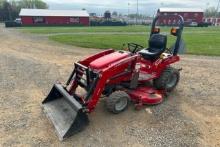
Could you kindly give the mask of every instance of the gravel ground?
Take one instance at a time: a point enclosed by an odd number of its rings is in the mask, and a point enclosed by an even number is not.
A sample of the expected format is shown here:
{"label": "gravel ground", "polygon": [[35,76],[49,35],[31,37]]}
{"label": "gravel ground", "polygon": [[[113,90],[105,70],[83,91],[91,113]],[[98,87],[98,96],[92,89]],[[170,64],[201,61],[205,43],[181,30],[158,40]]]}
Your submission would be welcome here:
{"label": "gravel ground", "polygon": [[54,82],[58,79],[64,82],[67,78],[72,69],[73,62],[83,58],[88,55],[100,51],[95,49],[86,49],[62,45],[48,40],[44,37],[34,36],[20,33],[15,29],[6,29],[0,26],[0,99],[0,146],[78,146],[76,147],[85,146],[91,147],[102,146],[130,146],[134,147],[159,146],[171,146],[175,147],[180,146],[220,146],[220,70],[219,66],[220,62],[220,57],[211,57],[183,55],[181,62],[174,66],[183,67],[180,84],[164,103],[156,106],[145,106],[141,111],[135,111],[132,104],[128,110],[118,115],[114,115],[106,111],[103,100],[101,100],[96,109],[89,117],[91,122],[84,132],[79,133],[63,142],[59,141],[52,126],[42,112],[41,107],[41,102],[49,91]]}

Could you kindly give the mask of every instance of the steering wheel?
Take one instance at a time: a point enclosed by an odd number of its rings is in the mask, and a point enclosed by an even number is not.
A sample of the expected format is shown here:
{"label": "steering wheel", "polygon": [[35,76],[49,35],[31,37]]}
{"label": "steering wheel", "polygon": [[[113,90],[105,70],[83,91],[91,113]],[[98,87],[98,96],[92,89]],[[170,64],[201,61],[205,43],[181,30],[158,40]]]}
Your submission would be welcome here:
{"label": "steering wheel", "polygon": [[128,43],[128,49],[131,53],[135,53],[144,48],[144,47],[138,44],[134,43]]}

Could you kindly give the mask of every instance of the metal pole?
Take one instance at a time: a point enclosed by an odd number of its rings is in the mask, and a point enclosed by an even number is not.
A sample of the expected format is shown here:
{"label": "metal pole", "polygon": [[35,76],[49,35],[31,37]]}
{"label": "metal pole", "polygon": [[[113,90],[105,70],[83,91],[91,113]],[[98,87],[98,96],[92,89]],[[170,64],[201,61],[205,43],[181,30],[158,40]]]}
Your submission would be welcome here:
{"label": "metal pole", "polygon": [[217,5],[215,17],[216,21],[215,19],[215,25],[217,25],[218,21],[217,16],[218,18],[218,11],[220,3],[220,0],[219,0]]}
{"label": "metal pole", "polygon": [[138,20],[139,10],[139,1],[137,0],[137,8],[136,21],[136,26],[138,24]]}
{"label": "metal pole", "polygon": [[128,1],[128,15],[129,17],[129,12],[130,10],[129,9],[130,3]]}

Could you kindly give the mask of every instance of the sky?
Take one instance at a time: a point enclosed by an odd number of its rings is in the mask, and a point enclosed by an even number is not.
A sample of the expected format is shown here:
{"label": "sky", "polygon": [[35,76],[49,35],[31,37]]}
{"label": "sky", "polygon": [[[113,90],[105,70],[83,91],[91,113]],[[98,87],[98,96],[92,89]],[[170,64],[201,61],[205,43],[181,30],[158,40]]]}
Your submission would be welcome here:
{"label": "sky", "polygon": [[[136,13],[137,9],[137,0],[42,0],[49,4],[49,9],[80,9],[84,8],[90,13],[94,12],[98,14],[102,14],[106,10],[110,10],[111,12],[116,11],[119,13],[125,14],[132,13]],[[139,0],[139,13],[151,16],[156,12],[159,7],[169,7],[196,8],[200,8],[205,9],[212,6],[217,7],[218,1],[220,0]]]}

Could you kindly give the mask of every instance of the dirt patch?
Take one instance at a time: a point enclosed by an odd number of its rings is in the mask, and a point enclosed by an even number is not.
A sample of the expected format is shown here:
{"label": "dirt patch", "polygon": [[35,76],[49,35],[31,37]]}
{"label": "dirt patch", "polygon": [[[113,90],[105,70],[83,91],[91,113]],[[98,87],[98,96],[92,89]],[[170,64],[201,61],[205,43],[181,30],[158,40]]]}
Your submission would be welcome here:
{"label": "dirt patch", "polygon": [[83,58],[88,55],[100,51],[93,49],[86,49],[75,47],[67,46],[52,42],[43,37],[29,35],[21,33],[15,29],[6,29],[0,26],[0,40],[1,44],[0,49],[0,146],[100,146],[133,146],[133,147],[146,146],[220,146],[220,98],[220,82],[220,71],[219,67],[220,61],[219,57],[192,56],[184,55],[180,63],[175,66],[183,67],[180,84],[176,89],[163,104],[155,106],[147,106],[143,109],[139,111],[135,111],[132,104],[127,111],[118,115],[114,115],[106,111],[104,104],[104,98],[100,101],[95,111],[89,116],[90,120],[90,124],[85,131],[79,133],[63,142],[59,141],[52,126],[42,112],[41,107],[41,102],[49,91],[54,82],[58,79],[64,82],[68,77],[73,67],[72,66],[74,62]]}

